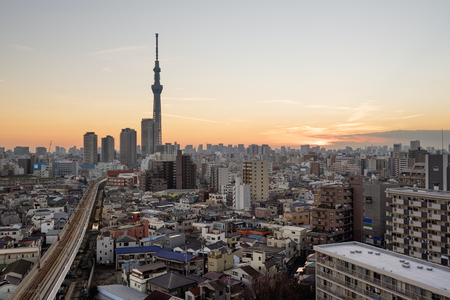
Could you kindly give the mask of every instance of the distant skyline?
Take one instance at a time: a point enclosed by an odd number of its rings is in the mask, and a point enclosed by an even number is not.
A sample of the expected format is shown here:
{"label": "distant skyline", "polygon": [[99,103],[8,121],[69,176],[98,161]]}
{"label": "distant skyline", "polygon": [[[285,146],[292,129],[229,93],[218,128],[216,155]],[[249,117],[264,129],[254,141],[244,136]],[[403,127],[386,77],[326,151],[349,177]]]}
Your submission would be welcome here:
{"label": "distant skyline", "polygon": [[[417,139],[425,146],[441,147],[441,129],[448,130],[447,113],[450,108],[450,55],[450,3],[446,1],[379,1],[375,2],[347,1],[287,1],[280,3],[254,1],[214,3],[207,1],[187,2],[183,1],[146,2],[99,1],[60,2],[56,1],[32,2],[4,1],[0,3],[0,92],[2,112],[0,119],[0,147],[11,149],[15,146],[48,147],[49,142],[67,149],[73,146],[82,147],[84,133],[94,131],[101,138],[109,135],[114,136],[118,150],[121,128],[134,128],[140,142],[140,121],[152,117],[155,32],[159,34],[159,55],[163,93],[161,97],[163,142],[185,144],[268,144],[274,147],[316,144],[329,148],[360,147],[367,145],[385,145]],[[444,149],[450,143],[445,130]],[[410,138],[409,133],[416,130],[417,137]]]}

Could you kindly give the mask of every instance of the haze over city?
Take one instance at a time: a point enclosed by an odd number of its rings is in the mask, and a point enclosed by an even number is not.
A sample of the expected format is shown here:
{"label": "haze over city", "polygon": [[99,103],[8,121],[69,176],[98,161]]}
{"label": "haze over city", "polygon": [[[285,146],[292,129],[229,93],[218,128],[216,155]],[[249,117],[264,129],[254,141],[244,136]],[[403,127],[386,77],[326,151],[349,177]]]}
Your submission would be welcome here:
{"label": "haze over city", "polygon": [[333,2],[291,1],[280,3],[255,1],[214,3],[208,1],[186,2],[182,1],[162,2],[79,1],[71,3],[52,1],[26,3],[14,1],[0,3],[0,91],[2,110],[0,139],[2,146],[48,146],[49,141],[64,147],[82,146],[84,132],[93,131],[100,136],[112,135],[118,139],[120,130],[127,127],[136,129],[140,142],[140,121],[152,117],[152,90],[156,32],[160,33],[161,84],[165,86],[161,96],[163,142],[198,145],[207,143],[283,145],[297,147],[302,144],[320,145],[330,149],[348,146],[363,147],[372,144],[381,145],[420,139],[424,145],[440,147],[444,128],[444,145],[448,145],[446,113],[450,107],[449,60],[450,41],[448,28],[450,5],[448,1],[425,2],[421,1],[372,2],[346,1]]}

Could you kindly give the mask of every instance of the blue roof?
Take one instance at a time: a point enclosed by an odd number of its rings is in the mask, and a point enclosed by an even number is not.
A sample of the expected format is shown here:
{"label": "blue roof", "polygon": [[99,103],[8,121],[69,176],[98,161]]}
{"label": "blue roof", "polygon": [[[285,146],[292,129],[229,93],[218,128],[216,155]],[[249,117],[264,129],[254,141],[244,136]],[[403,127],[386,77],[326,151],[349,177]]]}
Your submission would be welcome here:
{"label": "blue roof", "polygon": [[144,238],[143,238],[139,241],[146,242],[147,242],[158,239],[159,238],[163,237],[167,234],[163,234],[161,235],[152,236]]}
{"label": "blue roof", "polygon": [[194,256],[189,254],[180,253],[166,250],[164,250],[154,254],[154,257],[158,257],[163,258],[175,260],[179,261],[184,262],[186,261],[186,254],[187,256],[187,261],[191,261],[190,260],[194,258]]}
{"label": "blue roof", "polygon": [[138,253],[157,252],[162,250],[163,249],[158,246],[146,246],[142,247],[132,247],[118,248],[114,251],[116,251],[116,254],[123,254]]}
{"label": "blue roof", "polygon": [[256,234],[251,234],[247,237],[250,238],[251,238],[259,240],[264,236]]}

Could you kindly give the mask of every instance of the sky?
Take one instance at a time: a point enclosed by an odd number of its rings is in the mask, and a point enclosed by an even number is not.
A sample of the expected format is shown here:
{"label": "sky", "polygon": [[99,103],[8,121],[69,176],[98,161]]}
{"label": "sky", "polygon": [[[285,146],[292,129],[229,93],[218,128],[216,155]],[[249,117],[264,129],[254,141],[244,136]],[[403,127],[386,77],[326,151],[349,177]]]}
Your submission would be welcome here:
{"label": "sky", "polygon": [[[450,108],[450,1],[394,1],[198,1],[44,1],[0,1],[0,146],[11,148],[15,146],[48,147],[49,143],[68,148],[73,146],[82,147],[84,133],[94,131],[100,138],[112,134],[118,149],[120,130],[127,127],[137,130],[139,142],[141,118],[152,118],[153,95],[151,89],[155,56],[155,33],[159,33],[159,57],[161,70],[163,142],[186,144],[268,144],[274,147],[313,144],[335,149],[341,146],[390,145],[411,140],[404,132],[420,130],[414,139],[429,140],[430,146],[441,147],[440,129],[449,130],[447,114]],[[444,147],[450,143],[445,130]],[[385,132],[396,132],[395,137]]]}

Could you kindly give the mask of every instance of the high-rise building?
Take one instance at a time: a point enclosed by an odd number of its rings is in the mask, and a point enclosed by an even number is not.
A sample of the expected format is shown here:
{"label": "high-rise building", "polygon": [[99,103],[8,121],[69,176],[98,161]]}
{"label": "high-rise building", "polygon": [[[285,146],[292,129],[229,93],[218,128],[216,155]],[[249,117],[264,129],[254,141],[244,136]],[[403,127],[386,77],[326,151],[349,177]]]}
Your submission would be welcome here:
{"label": "high-rise building", "polygon": [[449,165],[450,161],[449,158],[449,154],[427,154],[425,158],[425,188],[435,190],[446,191],[450,191],[450,169]]}
{"label": "high-rise building", "polygon": [[307,250],[311,251],[314,245],[337,243],[354,240],[359,241],[363,240],[363,176],[349,176],[348,185],[329,185],[320,187],[318,203],[312,210],[311,219],[311,231],[307,233]]}
{"label": "high-rise building", "polygon": [[157,145],[162,145],[162,130],[161,107],[161,93],[164,87],[160,83],[160,74],[161,70],[159,66],[158,53],[158,33],[156,33],[156,57],[155,66],[153,70],[155,74],[154,75],[154,83],[152,86],[152,90],[154,95],[153,110],[153,118],[155,125],[155,129],[157,140]]}
{"label": "high-rise building", "polygon": [[83,163],[86,164],[97,164],[98,162],[98,155],[97,150],[98,144],[97,135],[93,132],[87,132],[84,136],[83,158]]}
{"label": "high-rise building", "polygon": [[398,144],[394,144],[394,148],[393,152],[401,152],[402,150],[402,144],[400,143]]}
{"label": "high-rise building", "polygon": [[450,247],[450,228],[449,224],[450,218],[450,193],[445,191],[437,191],[413,188],[394,188],[385,190],[389,199],[386,206],[386,249],[425,260],[444,265],[450,265],[449,261]]}
{"label": "high-rise building", "polygon": [[46,147],[36,147],[36,155],[46,155],[47,151]]}
{"label": "high-rise building", "polygon": [[363,183],[364,193],[363,201],[364,209],[363,230],[364,238],[363,242],[378,246],[384,246],[384,237],[386,229],[385,227],[386,221],[386,203],[389,199],[386,195],[386,188],[398,188],[398,183],[386,181],[371,180]]}
{"label": "high-rise building", "polygon": [[348,242],[336,244],[318,246],[314,247],[315,253],[316,299],[321,300],[355,299],[360,300],[369,299],[388,300],[386,299],[405,300],[421,299],[426,300],[449,299],[450,269],[439,265],[383,249],[356,242]]}
{"label": "high-rise building", "polygon": [[410,150],[419,150],[420,148],[420,141],[418,140],[414,140],[416,141],[410,141]]}
{"label": "high-rise building", "polygon": [[192,161],[190,155],[183,155],[181,150],[177,150],[176,165],[176,189],[196,189],[196,165]]}
{"label": "high-rise building", "polygon": [[104,162],[113,162],[114,158],[115,141],[113,137],[109,135],[103,138],[102,137],[101,157],[101,161]]}
{"label": "high-rise building", "polygon": [[251,186],[251,193],[252,201],[267,201],[269,196],[269,165],[268,161],[244,161],[243,164],[243,184]]}
{"label": "high-rise building", "polygon": [[153,119],[145,118],[141,120],[141,138],[142,156],[144,159],[147,155],[154,154],[156,151],[156,147],[158,144],[158,134],[156,124]]}
{"label": "high-rise building", "polygon": [[244,210],[246,207],[247,209],[251,207],[251,196],[250,187],[251,186],[242,184],[241,178],[237,177],[235,181],[235,184],[233,194],[233,208],[237,210]]}
{"label": "high-rise building", "polygon": [[17,155],[28,155],[29,153],[29,147],[26,147],[18,146],[14,148],[14,154]]}
{"label": "high-rise building", "polygon": [[126,128],[121,131],[120,137],[120,162],[125,165],[131,168],[135,166],[137,161],[137,135],[135,129]]}

